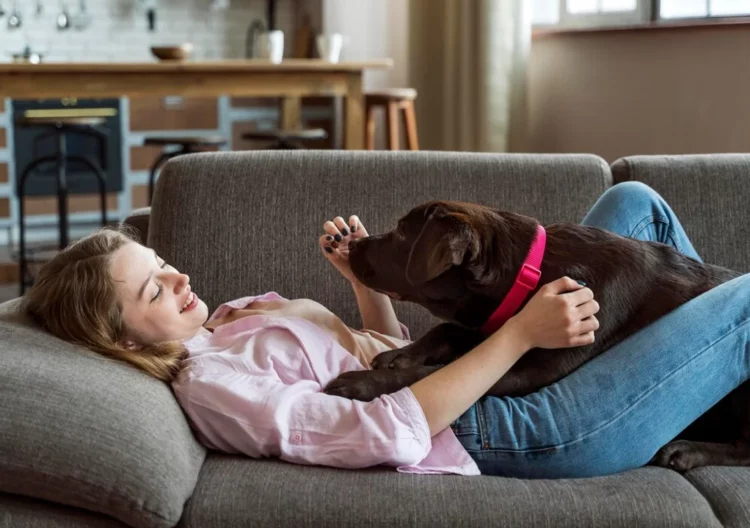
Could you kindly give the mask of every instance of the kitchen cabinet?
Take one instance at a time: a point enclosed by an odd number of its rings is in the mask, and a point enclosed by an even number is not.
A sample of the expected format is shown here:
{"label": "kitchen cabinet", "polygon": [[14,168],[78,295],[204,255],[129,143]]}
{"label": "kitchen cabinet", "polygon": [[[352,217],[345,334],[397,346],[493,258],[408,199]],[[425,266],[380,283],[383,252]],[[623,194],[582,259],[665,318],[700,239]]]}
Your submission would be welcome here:
{"label": "kitchen cabinet", "polygon": [[129,100],[130,112],[129,116],[130,130],[135,132],[162,130],[206,130],[218,128],[219,119],[218,112],[217,98],[159,97],[134,97]]}

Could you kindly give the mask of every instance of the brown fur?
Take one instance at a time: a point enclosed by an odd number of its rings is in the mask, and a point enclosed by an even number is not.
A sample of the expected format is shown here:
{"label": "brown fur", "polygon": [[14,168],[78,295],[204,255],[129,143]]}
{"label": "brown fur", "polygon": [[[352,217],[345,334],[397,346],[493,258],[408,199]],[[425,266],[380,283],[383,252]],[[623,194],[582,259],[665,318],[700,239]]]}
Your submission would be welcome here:
{"label": "brown fur", "polygon": [[[351,246],[350,260],[353,272],[364,284],[395,298],[419,304],[449,323],[438,326],[409,347],[380,354],[373,363],[374,371],[346,374],[327,387],[329,393],[367,400],[408,385],[477,345],[484,337],[477,331],[507,294],[533,240],[537,223],[533,218],[476,205],[457,202],[429,202],[410,211],[392,232],[359,240]],[[740,274],[733,271],[693,260],[667,245],[625,238],[597,228],[570,224],[547,225],[547,244],[538,288],[565,275],[585,282],[594,292],[601,309],[597,315],[600,325],[594,344],[563,350],[534,349],[528,353],[488,392],[491,396],[525,395],[561,379],[592,358],[691,299]],[[705,448],[712,444],[674,443],[662,448],[654,462],[684,470],[700,465],[721,462],[750,465],[747,449]],[[724,441],[736,439],[740,429],[730,424],[732,409],[732,395],[688,429],[692,439]],[[723,434],[716,428],[717,422],[723,423]]]}

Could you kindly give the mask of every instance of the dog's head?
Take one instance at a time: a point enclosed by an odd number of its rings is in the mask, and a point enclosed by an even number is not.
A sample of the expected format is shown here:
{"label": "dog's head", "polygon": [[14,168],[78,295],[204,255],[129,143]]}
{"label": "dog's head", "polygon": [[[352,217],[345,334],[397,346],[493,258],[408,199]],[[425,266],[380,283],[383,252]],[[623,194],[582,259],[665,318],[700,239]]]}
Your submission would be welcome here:
{"label": "dog's head", "polygon": [[490,314],[512,283],[533,237],[536,222],[529,218],[476,205],[459,202],[439,201],[418,206],[400,219],[395,229],[385,234],[361,239],[351,245],[350,262],[355,276],[368,287],[388,294],[394,298],[414,302],[425,307],[438,317],[472,325],[482,324],[477,319]]}

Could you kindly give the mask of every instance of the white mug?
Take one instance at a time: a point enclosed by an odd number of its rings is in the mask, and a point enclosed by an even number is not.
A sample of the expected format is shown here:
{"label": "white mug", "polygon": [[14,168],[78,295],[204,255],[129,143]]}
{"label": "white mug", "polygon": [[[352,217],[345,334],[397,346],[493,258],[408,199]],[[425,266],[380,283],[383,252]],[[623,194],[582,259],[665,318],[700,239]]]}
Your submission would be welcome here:
{"label": "white mug", "polygon": [[319,35],[316,39],[317,49],[320,58],[328,62],[337,63],[340,59],[341,54],[345,41],[345,37],[339,33],[334,33],[330,34]]}
{"label": "white mug", "polygon": [[259,33],[256,37],[254,49],[255,49],[255,58],[266,59],[273,63],[279,63],[283,60],[284,46],[284,35],[283,31],[277,30],[272,31]]}

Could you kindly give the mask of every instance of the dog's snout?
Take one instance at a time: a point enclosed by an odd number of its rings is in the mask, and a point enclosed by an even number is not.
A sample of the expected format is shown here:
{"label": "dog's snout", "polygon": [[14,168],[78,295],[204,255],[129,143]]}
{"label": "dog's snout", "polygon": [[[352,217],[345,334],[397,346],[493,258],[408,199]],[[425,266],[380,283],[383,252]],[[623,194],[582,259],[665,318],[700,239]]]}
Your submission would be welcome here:
{"label": "dog's snout", "polygon": [[349,256],[350,264],[354,273],[359,279],[363,281],[372,277],[375,272],[368,260],[365,250],[366,244],[363,244],[363,239],[350,241],[349,248]]}
{"label": "dog's snout", "polygon": [[358,276],[360,280],[365,281],[372,278],[375,274],[374,269],[366,259],[361,259],[357,265],[352,264],[352,269],[357,276]]}

